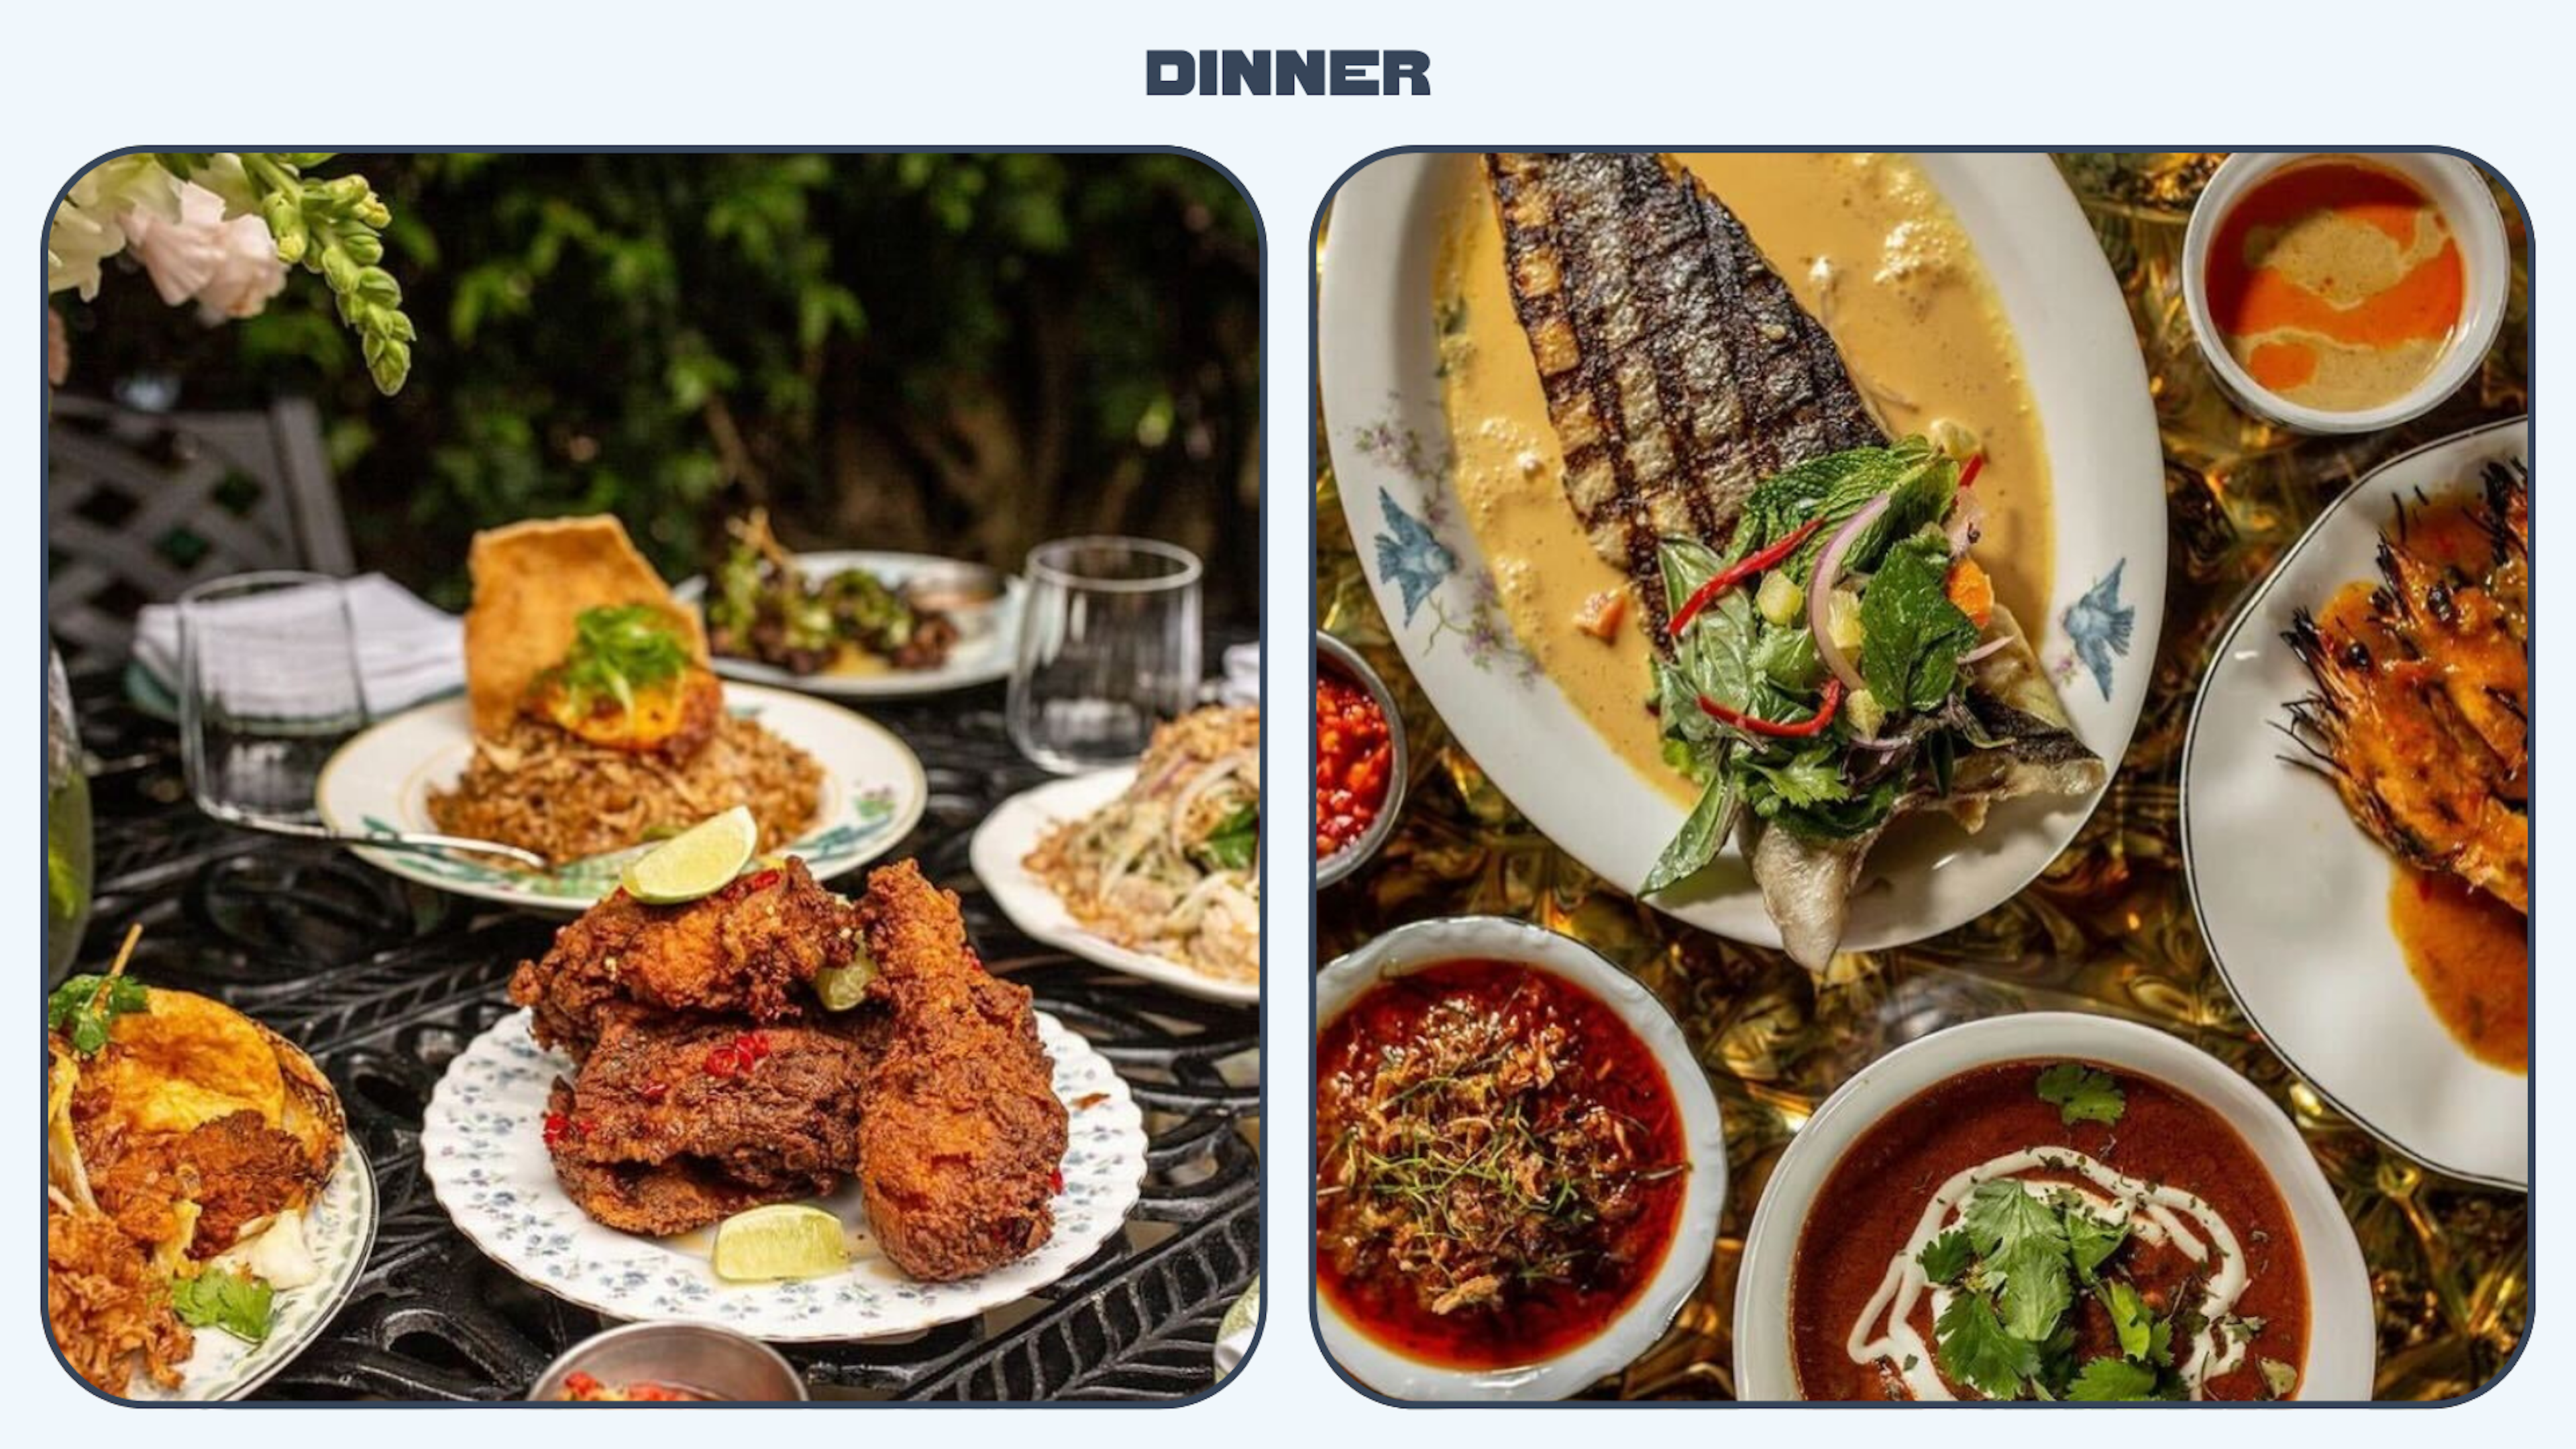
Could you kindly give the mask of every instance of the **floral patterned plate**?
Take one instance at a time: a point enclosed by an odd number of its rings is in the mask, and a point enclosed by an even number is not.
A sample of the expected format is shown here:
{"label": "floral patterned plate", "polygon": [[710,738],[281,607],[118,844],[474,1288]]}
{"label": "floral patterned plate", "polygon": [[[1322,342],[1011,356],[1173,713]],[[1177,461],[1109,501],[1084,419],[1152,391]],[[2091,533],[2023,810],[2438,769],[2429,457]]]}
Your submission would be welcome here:
{"label": "floral patterned plate", "polygon": [[344,1138],[337,1167],[306,1215],[306,1244],[320,1267],[320,1278],[305,1287],[278,1293],[270,1334],[254,1346],[212,1327],[194,1330],[194,1353],[184,1366],[185,1382],[176,1390],[162,1390],[138,1372],[123,1397],[138,1402],[194,1402],[238,1399],[248,1395],[282,1369],[319,1336],[346,1303],[371,1252],[378,1228],[378,1200],[372,1171],[353,1138]]}
{"label": "floral patterned plate", "polygon": [[711,1230],[658,1240],[618,1232],[594,1221],[564,1194],[540,1135],[550,1086],[572,1063],[534,1043],[524,1011],[488,1029],[449,1065],[426,1111],[421,1148],[435,1194],[463,1232],[494,1260],[541,1289],[615,1318],[706,1322],[770,1341],[838,1341],[912,1332],[969,1317],[1040,1291],[1081,1263],[1119,1232],[1139,1194],[1147,1149],[1140,1113],[1123,1079],[1089,1043],[1043,1012],[1035,1020],[1054,1064],[1054,1089],[1070,1112],[1070,1134],[1051,1238],[1037,1252],[979,1277],[944,1284],[914,1281],[883,1257],[870,1234],[855,1183],[819,1204],[842,1218],[853,1252],[853,1265],[841,1274],[803,1281],[742,1284],[718,1280],[708,1264]]}
{"label": "floral patterned plate", "polygon": [[[793,692],[729,681],[725,687],[726,707],[739,716],[748,716],[814,757],[823,769],[822,810],[806,834],[788,847],[821,879],[832,879],[884,854],[912,828],[927,806],[927,781],[917,756],[889,730],[840,706]],[[323,768],[316,792],[319,813],[330,828],[347,833],[435,829],[426,809],[429,789],[450,784],[471,761],[473,745],[467,702],[460,696],[415,707],[367,729],[336,752]],[[577,913],[607,894],[638,846],[536,873],[464,856],[354,848],[357,855],[384,871],[433,887],[529,909]]]}
{"label": "floral patterned plate", "polygon": [[[1320,265],[1317,377],[1341,502],[1375,597],[1406,662],[1457,739],[1524,816],[1584,865],[1619,888],[1634,891],[1684,820],[1688,808],[1621,761],[1518,642],[1451,481],[1433,286],[1452,167],[1476,164],[1472,155],[1411,153],[1386,156],[1355,173],[1337,193]],[[2054,592],[2043,620],[2024,620],[2084,743],[2115,765],[2124,753],[2145,697],[2164,599],[2166,524],[2160,447],[2147,379],[2118,286],[2073,197],[2045,155],[1938,153],[1913,157],[1972,239],[2015,334],[2051,461]],[[1842,945],[1849,951],[1899,946],[1957,926],[2005,901],[2044,869],[2092,811],[2091,798],[2008,801],[1973,838],[1935,820],[1907,821],[1872,853]],[[1733,845],[1706,876],[1650,902],[1665,913],[1730,938],[1768,947],[1781,939]]]}

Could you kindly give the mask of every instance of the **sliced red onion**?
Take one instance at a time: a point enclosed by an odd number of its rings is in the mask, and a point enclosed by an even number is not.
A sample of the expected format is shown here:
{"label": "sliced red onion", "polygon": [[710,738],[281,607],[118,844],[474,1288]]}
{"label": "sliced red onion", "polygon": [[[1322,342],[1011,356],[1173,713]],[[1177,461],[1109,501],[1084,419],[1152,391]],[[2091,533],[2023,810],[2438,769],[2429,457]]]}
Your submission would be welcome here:
{"label": "sliced red onion", "polygon": [[1983,511],[1979,496],[1971,491],[1958,494],[1946,531],[1953,559],[1965,554],[1980,535]]}
{"label": "sliced red onion", "polygon": [[1855,539],[1888,508],[1892,493],[1876,498],[1835,532],[1824,548],[1811,575],[1808,593],[1808,623],[1821,659],[1849,690],[1858,691],[1867,688],[1864,679],[1831,637],[1831,597],[1844,560]]}
{"label": "sliced red onion", "polygon": [[1854,747],[1880,753],[1891,753],[1907,748],[1913,741],[1904,735],[1897,736],[1876,738],[1850,737],[1847,742]]}
{"label": "sliced red onion", "polygon": [[2005,646],[2009,641],[2008,636],[1998,635],[1959,657],[1958,663],[1962,665],[1970,664],[1986,658]]}

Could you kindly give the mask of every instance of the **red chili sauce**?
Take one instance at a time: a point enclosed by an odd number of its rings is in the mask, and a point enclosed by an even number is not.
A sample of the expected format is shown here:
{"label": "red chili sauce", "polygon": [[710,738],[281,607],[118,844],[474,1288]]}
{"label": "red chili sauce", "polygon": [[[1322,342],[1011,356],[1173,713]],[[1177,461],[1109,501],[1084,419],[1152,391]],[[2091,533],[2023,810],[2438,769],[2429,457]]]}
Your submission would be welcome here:
{"label": "red chili sauce", "polygon": [[1362,837],[1376,820],[1387,799],[1392,763],[1391,733],[1385,713],[1370,693],[1348,680],[1320,671],[1316,683],[1315,852],[1318,861],[1334,855]]}
{"label": "red chili sauce", "polygon": [[710,1396],[690,1390],[648,1381],[632,1381],[619,1385],[605,1385],[591,1374],[576,1371],[565,1377],[563,1399],[575,1402],[706,1402]]}
{"label": "red chili sauce", "polygon": [[[2206,1397],[2225,1401],[2266,1397],[2257,1355],[2303,1370],[2310,1320],[2304,1266],[2294,1222],[2264,1166],[2231,1125],[2199,1101],[2131,1071],[2109,1068],[2126,1098],[2117,1123],[2062,1123],[2059,1109],[2037,1097],[2033,1082],[2049,1061],[2019,1061],[1977,1068],[1937,1084],[1893,1110],[1852,1144],[1823,1183],[1805,1221],[1793,1262],[1789,1303],[1791,1351],[1804,1399],[1871,1401],[1909,1397],[1897,1373],[1884,1363],[1854,1363],[1847,1349],[1848,1337],[1940,1186],[1956,1173],[2008,1153],[2052,1146],[2073,1148],[2132,1178],[2189,1191],[2225,1219],[2246,1255],[2251,1281],[2232,1311],[2263,1322],[2241,1368],[2207,1380]],[[2173,1244],[2151,1245],[2133,1233],[2110,1261],[2159,1315],[2198,1301],[2204,1269]],[[2119,1352],[2107,1309],[2087,1294],[2073,1305],[2077,1359]],[[1928,1292],[1911,1319],[1927,1345],[1937,1342]],[[2084,1181],[2076,1172],[2038,1169],[2024,1179]],[[1957,1397],[1975,1400],[1977,1393],[1950,1383]]]}
{"label": "red chili sauce", "polygon": [[1320,1292],[1347,1320],[1385,1347],[1420,1361],[1460,1368],[1498,1368],[1545,1360],[1600,1333],[1636,1300],[1671,1248],[1689,1167],[1675,1095],[1651,1050],[1612,1008],[1562,977],[1511,963],[1464,959],[1434,965],[1375,987],[1330,1024],[1318,1045],[1316,1263]]}

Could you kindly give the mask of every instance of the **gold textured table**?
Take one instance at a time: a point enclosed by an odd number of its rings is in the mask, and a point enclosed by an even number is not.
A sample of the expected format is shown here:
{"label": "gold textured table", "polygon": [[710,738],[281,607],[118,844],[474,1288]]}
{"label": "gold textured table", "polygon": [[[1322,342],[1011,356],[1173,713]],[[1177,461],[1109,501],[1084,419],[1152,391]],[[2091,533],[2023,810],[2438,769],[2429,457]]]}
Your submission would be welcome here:
{"label": "gold textured table", "polygon": [[2453,1398],[2489,1382],[2519,1343],[2528,1315],[2529,1220],[2524,1196],[2449,1180],[2384,1147],[2323,1104],[2250,1029],[2212,965],[2187,898],[2178,832],[2180,755],[2191,706],[2215,640],[2265,573],[2323,507],[2378,461],[2430,439],[2528,410],[2528,232],[2517,204],[2502,191],[2515,272],[2503,337],[2478,378],[2428,418],[2360,439],[2304,438],[2273,430],[2237,412],[2206,375],[2189,332],[2177,269],[2188,208],[2220,156],[2215,153],[2059,155],[2126,295],[2151,376],[2164,447],[2171,562],[2156,671],[2132,743],[2100,808],[2036,884],[1968,926],[1900,950],[1843,956],[1820,982],[1779,953],[1729,942],[1661,916],[1590,874],[1524,820],[1449,735],[1395,650],[1355,558],[1317,416],[1317,623],[1363,651],[1401,697],[1416,768],[1401,821],[1379,858],[1318,900],[1318,963],[1406,921],[1465,912],[1517,916],[1585,940],[1648,984],[1685,1027],[1718,1093],[1726,1119],[1732,1188],[1716,1251],[1702,1285],[1657,1346],[1592,1393],[1625,1398],[1731,1397],[1731,1309],[1744,1229],[1782,1148],[1816,1105],[1859,1067],[1897,1045],[1954,1022],[2021,1010],[2078,1008],[2158,1025],[2226,1059],[2287,1107],[2340,1195],[2372,1274],[2378,1314],[2378,1396],[2393,1399]]}

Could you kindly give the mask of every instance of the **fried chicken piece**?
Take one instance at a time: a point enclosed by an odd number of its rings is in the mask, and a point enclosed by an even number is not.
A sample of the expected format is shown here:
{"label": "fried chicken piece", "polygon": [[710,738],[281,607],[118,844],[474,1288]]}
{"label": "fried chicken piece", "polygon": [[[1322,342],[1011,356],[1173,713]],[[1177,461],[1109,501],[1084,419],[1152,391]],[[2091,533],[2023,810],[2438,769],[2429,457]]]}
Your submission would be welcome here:
{"label": "fried chicken piece", "polygon": [[684,1024],[612,1023],[599,1039],[572,1085],[570,1111],[548,1131],[551,1152],[560,1163],[657,1165],[679,1158],[693,1159],[754,1190],[825,1191],[858,1162],[859,1082],[867,1056],[852,1037],[831,1030],[794,1026],[759,1027],[740,1020],[715,1020]]}
{"label": "fried chicken piece", "polygon": [[852,904],[818,885],[800,858],[790,856],[782,868],[758,871],[700,900],[676,906],[646,905],[620,890],[562,928],[543,959],[520,963],[509,986],[512,1001],[534,1008],[534,1032],[540,1042],[583,1058],[613,1019],[681,1012],[744,1017],[763,1025],[800,1021],[820,1012],[809,988],[819,969],[849,965],[859,948]]}
{"label": "fried chicken piece", "polygon": [[875,871],[858,909],[867,949],[880,971],[871,993],[890,1007],[880,1054],[862,1078],[859,1176],[871,1225],[891,1261],[917,1279],[942,1281],[972,1276],[1023,1256],[1044,1243],[1053,1229],[1051,1203],[1067,1141],[1067,1112],[1052,1090],[1052,1065],[1039,1040],[1026,988],[987,975],[968,942],[955,895],[928,883],[914,863],[906,861]]}
{"label": "fried chicken piece", "polygon": [[173,1316],[165,1279],[150,1269],[141,1247],[106,1216],[49,1199],[47,1214],[47,1320],[55,1342],[73,1368],[102,1391],[122,1397],[129,1385],[136,1352],[153,1383],[176,1389],[184,1381],[181,1368],[195,1350],[192,1331]]}
{"label": "fried chicken piece", "polygon": [[[553,1157],[557,1175],[568,1195],[588,1216],[613,1229],[648,1236],[666,1236],[703,1227],[752,1208],[822,1194],[833,1186],[837,1176],[758,1189],[728,1177],[706,1160],[679,1156],[657,1164],[584,1162],[557,1151]],[[549,1120],[568,1120],[576,1113],[573,1085],[559,1080],[550,1094]]]}

